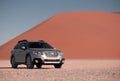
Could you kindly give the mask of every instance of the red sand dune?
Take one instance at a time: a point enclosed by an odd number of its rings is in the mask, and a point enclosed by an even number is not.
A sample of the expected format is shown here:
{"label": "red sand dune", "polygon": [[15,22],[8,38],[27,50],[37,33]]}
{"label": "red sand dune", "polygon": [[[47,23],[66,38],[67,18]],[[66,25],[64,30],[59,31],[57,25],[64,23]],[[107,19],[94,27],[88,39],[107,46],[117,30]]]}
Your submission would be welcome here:
{"label": "red sand dune", "polygon": [[120,14],[103,12],[64,12],[66,13],[61,13],[54,16],[42,23],[31,29],[27,31],[15,38],[6,43],[0,47],[0,59],[8,59],[10,56],[10,52],[13,47],[17,42],[18,41],[22,39],[35,40],[40,40],[42,39],[46,41],[55,47],[64,51],[66,59],[67,58],[95,58],[93,59],[100,58],[108,58],[112,59],[116,58],[120,58]]}

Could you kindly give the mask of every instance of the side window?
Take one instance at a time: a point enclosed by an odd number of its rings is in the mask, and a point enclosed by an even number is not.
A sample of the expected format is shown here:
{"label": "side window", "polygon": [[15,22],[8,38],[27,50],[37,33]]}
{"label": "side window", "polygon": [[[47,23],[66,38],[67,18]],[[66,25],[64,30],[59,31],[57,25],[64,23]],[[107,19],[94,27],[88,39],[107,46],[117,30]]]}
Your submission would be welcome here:
{"label": "side window", "polygon": [[20,43],[19,49],[20,48],[24,46],[27,48],[27,44],[25,43]]}
{"label": "side window", "polygon": [[13,48],[15,49],[19,49],[19,44],[18,44]]}

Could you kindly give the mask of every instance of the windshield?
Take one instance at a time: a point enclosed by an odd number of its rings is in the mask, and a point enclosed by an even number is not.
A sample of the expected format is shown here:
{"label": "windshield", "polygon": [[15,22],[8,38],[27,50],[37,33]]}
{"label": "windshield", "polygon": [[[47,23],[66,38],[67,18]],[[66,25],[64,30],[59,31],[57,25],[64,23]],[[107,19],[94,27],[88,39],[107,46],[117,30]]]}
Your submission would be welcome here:
{"label": "windshield", "polygon": [[29,48],[46,48],[53,49],[53,47],[46,43],[36,42],[30,42],[29,44]]}

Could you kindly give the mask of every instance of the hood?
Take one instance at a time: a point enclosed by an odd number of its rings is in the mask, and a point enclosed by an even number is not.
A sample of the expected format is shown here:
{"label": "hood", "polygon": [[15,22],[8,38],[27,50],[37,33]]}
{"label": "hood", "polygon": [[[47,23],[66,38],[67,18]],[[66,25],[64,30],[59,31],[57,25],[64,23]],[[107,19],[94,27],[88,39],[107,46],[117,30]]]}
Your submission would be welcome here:
{"label": "hood", "polygon": [[29,48],[33,51],[61,51],[57,49],[51,49],[47,48],[49,49],[45,48],[40,49],[42,48]]}

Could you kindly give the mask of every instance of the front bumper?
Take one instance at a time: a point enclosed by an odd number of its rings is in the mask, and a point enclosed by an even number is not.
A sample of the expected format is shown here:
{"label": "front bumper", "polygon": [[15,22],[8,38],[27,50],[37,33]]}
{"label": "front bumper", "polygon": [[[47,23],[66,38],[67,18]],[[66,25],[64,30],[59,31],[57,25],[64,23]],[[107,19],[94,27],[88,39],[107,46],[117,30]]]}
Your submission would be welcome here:
{"label": "front bumper", "polygon": [[48,57],[45,55],[39,55],[41,56],[36,56],[34,59],[34,63],[41,63],[46,65],[47,63],[48,65],[51,64],[49,65],[56,64],[64,64],[65,60],[64,58],[60,56],[54,57]]}

